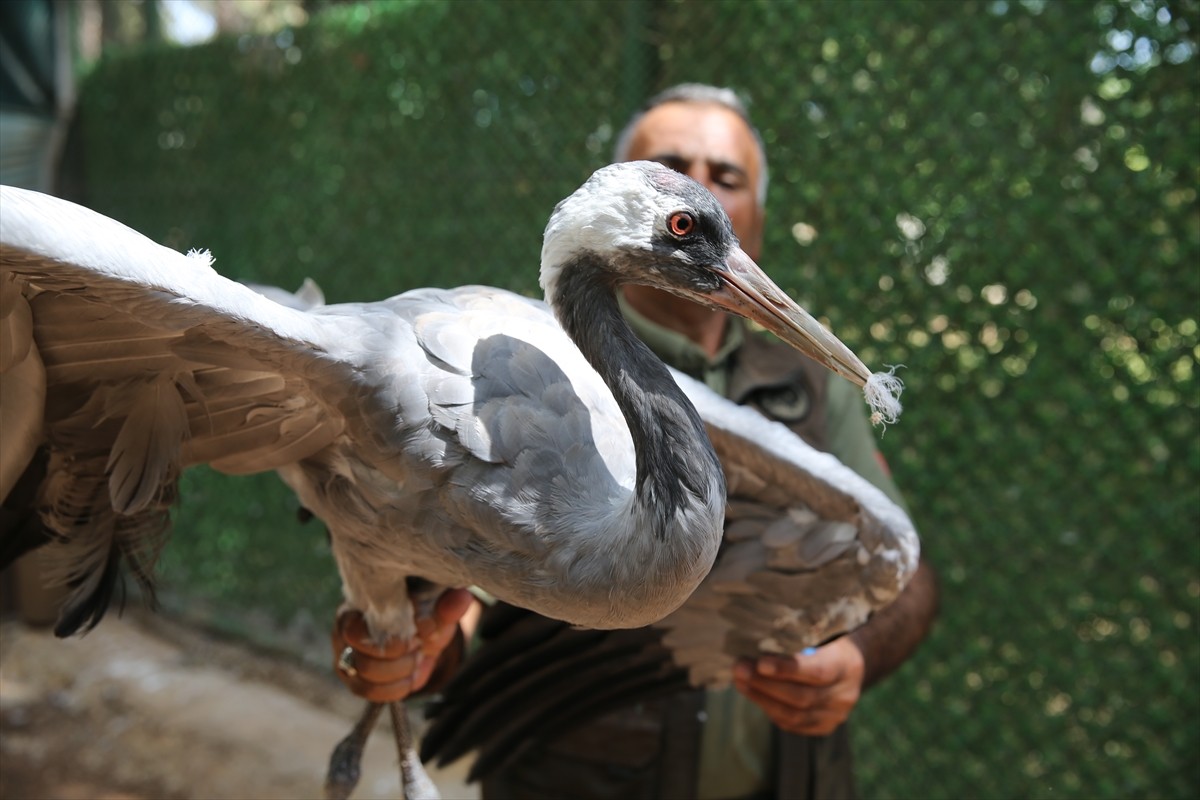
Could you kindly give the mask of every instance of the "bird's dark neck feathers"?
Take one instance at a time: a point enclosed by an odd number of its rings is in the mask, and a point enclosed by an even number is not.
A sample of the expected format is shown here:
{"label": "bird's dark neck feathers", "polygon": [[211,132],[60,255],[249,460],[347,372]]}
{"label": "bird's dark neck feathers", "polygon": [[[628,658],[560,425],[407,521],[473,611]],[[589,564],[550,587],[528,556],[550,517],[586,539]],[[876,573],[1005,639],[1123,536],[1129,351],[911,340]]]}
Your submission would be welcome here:
{"label": "bird's dark neck feathers", "polygon": [[561,268],[554,300],[555,312],[563,328],[610,389],[629,426],[636,455],[636,484],[639,500],[646,509],[654,509],[655,535],[664,536],[668,522],[688,501],[688,495],[706,500],[715,474],[723,490],[723,472],[697,411],[670,375],[668,369],[636,335],[621,314],[616,298],[617,284],[614,271],[593,254],[583,254]]}

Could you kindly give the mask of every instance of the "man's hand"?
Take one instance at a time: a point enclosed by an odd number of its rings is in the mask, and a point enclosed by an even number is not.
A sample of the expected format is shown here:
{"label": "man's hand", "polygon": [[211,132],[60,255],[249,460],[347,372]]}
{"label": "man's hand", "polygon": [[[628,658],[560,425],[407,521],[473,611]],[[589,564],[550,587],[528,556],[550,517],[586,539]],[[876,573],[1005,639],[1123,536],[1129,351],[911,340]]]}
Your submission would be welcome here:
{"label": "man's hand", "polygon": [[861,695],[865,666],[862,651],[850,636],[843,636],[807,655],[781,656],[762,656],[757,661],[743,660],[734,668],[734,684],[737,689],[762,708],[775,725],[790,733],[812,736],[824,736],[830,734],[847,719]]}
{"label": "man's hand", "polygon": [[[418,637],[411,643],[392,641],[379,646],[371,642],[363,615],[356,611],[344,613],[336,620],[332,636],[332,647],[336,674],[353,693],[372,702],[381,703],[401,700],[426,686],[448,646],[454,641],[459,628],[459,620],[476,604],[473,596],[464,589],[451,589],[438,598],[432,618],[417,619]],[[337,666],[346,647],[353,649],[351,660],[355,674],[348,674]],[[458,665],[442,665],[452,668]]]}

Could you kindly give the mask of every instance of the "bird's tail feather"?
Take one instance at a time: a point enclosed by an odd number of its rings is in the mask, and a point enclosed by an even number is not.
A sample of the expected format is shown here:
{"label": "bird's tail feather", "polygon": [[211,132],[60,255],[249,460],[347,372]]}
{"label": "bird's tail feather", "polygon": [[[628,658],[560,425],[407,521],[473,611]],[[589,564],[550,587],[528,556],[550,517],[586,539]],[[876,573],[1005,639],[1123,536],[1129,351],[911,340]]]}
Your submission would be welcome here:
{"label": "bird's tail feather", "polygon": [[154,501],[133,514],[126,515],[113,511],[108,479],[101,470],[80,460],[52,471],[45,495],[54,499],[42,512],[42,520],[52,540],[47,553],[47,579],[52,583],[70,586],[72,590],[61,610],[54,634],[64,637],[90,630],[98,624],[115,599],[122,608],[125,596],[122,567],[129,569],[149,605],[155,605],[153,571],[170,523],[169,509],[175,498],[174,484],[170,484]]}
{"label": "bird's tail feather", "polygon": [[651,629],[608,631],[582,630],[501,603],[485,612],[479,633],[488,645],[479,649],[428,710],[433,722],[422,739],[422,757],[445,765],[472,750],[480,751],[469,778],[476,781],[518,760],[524,753],[613,709],[686,687],[686,673],[674,665],[661,641],[661,633]]}

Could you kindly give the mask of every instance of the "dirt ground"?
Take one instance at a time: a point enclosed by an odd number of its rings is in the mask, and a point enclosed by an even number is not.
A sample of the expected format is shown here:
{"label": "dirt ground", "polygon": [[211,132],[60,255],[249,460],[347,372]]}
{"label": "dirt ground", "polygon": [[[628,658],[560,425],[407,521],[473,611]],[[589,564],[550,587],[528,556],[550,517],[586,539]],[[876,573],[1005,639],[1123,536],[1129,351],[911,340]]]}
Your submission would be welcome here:
{"label": "dirt ground", "polygon": [[[146,800],[162,798],[320,798],[328,758],[334,744],[347,733],[362,707],[331,675],[219,639],[139,611],[118,619],[112,614],[87,636],[66,641],[18,622],[0,623],[0,800],[51,798],[62,800]],[[380,725],[369,743],[356,799],[399,797],[398,766],[389,726]],[[473,800],[479,793],[463,782],[467,759],[447,771],[430,772],[447,800]]]}

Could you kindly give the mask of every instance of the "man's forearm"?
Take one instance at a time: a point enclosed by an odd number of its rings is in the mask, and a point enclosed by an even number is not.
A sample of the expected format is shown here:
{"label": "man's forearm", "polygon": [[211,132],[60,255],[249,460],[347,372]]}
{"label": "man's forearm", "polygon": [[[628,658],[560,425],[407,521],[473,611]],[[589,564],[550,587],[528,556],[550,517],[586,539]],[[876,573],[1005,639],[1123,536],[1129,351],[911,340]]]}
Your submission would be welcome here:
{"label": "man's forearm", "polygon": [[890,674],[909,658],[927,636],[938,613],[939,593],[936,573],[922,558],[917,570],[906,587],[892,604],[873,615],[869,621],[850,635],[863,654],[865,669],[862,689],[867,688]]}

